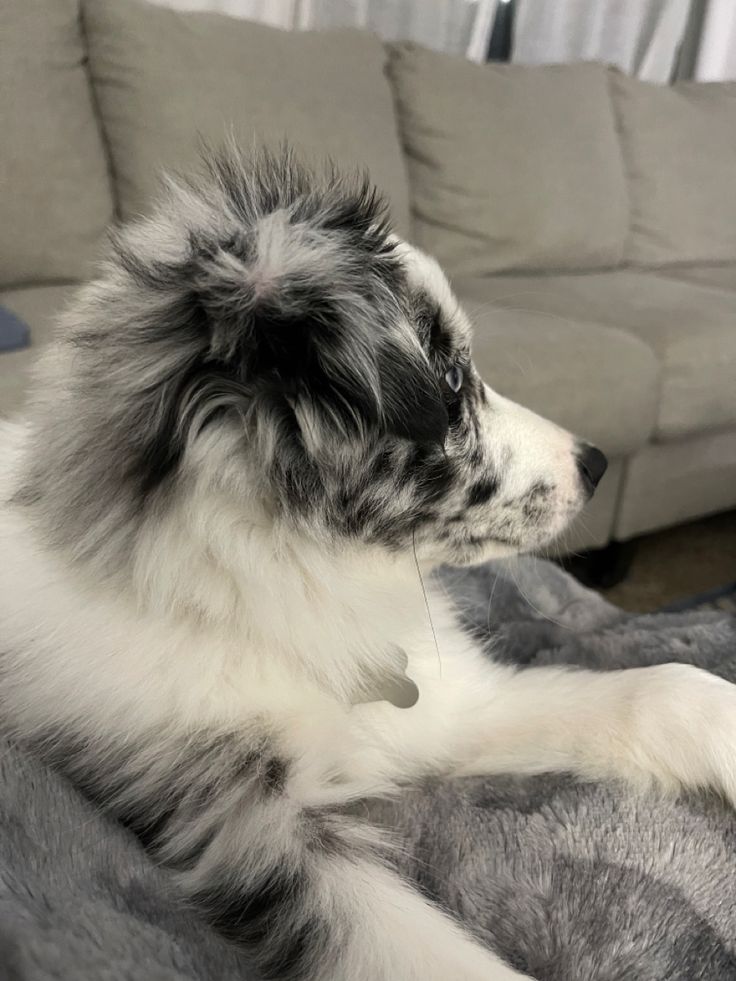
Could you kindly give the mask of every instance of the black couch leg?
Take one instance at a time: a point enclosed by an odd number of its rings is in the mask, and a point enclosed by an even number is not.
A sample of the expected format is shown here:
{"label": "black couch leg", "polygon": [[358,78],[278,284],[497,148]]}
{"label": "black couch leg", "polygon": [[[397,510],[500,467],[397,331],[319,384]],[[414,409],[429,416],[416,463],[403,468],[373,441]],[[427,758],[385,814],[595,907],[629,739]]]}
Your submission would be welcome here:
{"label": "black couch leg", "polygon": [[636,541],[620,542],[612,541],[605,547],[561,558],[560,564],[584,585],[596,589],[605,589],[613,587],[624,580],[628,574],[636,552]]}

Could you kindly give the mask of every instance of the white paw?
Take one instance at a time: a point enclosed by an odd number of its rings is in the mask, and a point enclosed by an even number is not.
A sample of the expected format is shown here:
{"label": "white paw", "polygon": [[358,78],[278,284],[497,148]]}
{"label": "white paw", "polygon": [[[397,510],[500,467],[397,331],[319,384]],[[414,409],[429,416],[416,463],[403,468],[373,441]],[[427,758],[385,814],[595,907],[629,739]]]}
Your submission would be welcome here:
{"label": "white paw", "polygon": [[630,756],[634,765],[653,774],[663,785],[714,789],[723,793],[736,808],[736,686],[705,671],[689,665],[668,664],[625,673],[639,675],[630,707]]}

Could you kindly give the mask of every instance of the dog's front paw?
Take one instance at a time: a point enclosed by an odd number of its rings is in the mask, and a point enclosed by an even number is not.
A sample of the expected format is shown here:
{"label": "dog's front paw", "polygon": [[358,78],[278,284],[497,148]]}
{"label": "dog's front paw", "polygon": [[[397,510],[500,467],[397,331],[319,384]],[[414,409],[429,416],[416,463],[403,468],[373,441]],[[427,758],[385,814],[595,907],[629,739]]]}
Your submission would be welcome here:
{"label": "dog's front paw", "polygon": [[625,673],[639,676],[634,688],[628,713],[630,729],[629,755],[632,766],[652,775],[666,787],[712,788],[723,794],[736,808],[736,686],[708,672],[690,665],[667,664]]}

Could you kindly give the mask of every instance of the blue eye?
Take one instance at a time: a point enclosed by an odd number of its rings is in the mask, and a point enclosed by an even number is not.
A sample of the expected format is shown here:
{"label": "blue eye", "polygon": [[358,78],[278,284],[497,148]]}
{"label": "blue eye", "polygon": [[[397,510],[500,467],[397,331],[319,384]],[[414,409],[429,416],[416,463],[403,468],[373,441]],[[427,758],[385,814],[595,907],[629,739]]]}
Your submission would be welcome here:
{"label": "blue eye", "polygon": [[464,377],[462,369],[458,365],[454,365],[446,372],[445,379],[448,385],[453,392],[458,392],[462,386]]}

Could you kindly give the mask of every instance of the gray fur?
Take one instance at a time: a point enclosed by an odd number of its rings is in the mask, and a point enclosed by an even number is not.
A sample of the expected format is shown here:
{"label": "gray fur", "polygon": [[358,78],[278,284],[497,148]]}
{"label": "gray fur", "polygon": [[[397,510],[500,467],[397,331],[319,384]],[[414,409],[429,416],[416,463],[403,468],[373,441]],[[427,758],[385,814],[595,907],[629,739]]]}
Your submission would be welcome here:
{"label": "gray fur", "polygon": [[[684,797],[676,801],[636,796],[608,785],[582,784],[558,775],[533,778],[496,777],[432,784],[393,801],[361,805],[360,813],[395,828],[404,846],[397,859],[406,875],[460,916],[482,938],[542,981],[733,981],[736,977],[736,817],[714,797]],[[0,761],[0,978],[4,981],[141,981],[257,981],[248,962],[177,906],[164,874],[154,868],[124,831],[97,814],[60,778],[10,746]],[[736,681],[736,619],[718,614],[624,615],[547,563],[524,559],[507,566],[446,573],[451,589],[462,597],[469,623],[487,633],[489,619],[494,625],[496,653],[523,664],[573,663],[604,669],[679,660],[696,663]]]}

